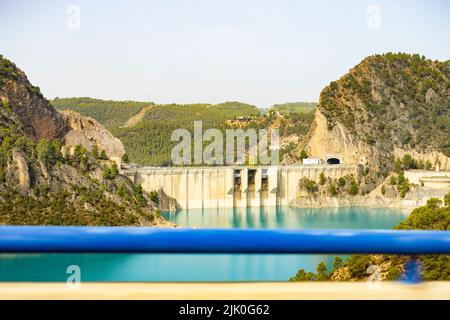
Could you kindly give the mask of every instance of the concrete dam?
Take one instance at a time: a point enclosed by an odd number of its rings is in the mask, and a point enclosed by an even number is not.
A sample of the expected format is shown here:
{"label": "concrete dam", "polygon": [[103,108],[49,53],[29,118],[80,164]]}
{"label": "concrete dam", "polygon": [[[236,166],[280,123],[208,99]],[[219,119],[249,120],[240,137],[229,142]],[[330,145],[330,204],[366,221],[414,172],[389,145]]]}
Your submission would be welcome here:
{"label": "concrete dam", "polygon": [[136,183],[141,185],[145,191],[149,192],[161,188],[169,196],[176,199],[182,209],[201,208],[222,208],[268,206],[279,206],[288,205],[292,199],[297,198],[297,188],[299,180],[305,177],[312,180],[318,181],[320,173],[324,171],[325,177],[338,178],[347,174],[356,173],[357,166],[340,164],[336,165],[325,165],[267,166],[189,167],[144,167],[133,169],[128,169],[122,172]]}

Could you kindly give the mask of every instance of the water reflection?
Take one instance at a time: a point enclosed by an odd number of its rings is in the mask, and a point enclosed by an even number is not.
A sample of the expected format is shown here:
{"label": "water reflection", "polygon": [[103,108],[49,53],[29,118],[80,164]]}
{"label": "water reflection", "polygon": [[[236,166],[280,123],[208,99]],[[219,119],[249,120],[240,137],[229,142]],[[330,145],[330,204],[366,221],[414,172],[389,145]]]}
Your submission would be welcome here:
{"label": "water reflection", "polygon": [[[81,281],[268,281],[272,280],[285,281],[301,267],[312,272],[320,261],[324,261],[331,267],[334,256],[326,255],[303,255],[281,254],[276,255],[258,254],[91,254],[0,254],[0,281],[65,281],[67,277],[66,270],[69,265],[78,265],[81,269]],[[216,228],[344,228],[389,229],[405,218],[405,214],[389,209],[345,208],[320,209],[280,208],[240,208],[236,209],[191,210],[174,213],[163,213],[165,217],[181,226]]]}

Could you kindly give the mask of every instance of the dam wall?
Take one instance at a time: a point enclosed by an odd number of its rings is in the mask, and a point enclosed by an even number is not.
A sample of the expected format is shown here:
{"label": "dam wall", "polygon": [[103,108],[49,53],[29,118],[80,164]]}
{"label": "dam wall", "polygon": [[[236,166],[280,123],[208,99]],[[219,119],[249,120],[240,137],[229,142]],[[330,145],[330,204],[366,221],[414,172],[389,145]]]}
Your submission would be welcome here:
{"label": "dam wall", "polygon": [[350,166],[342,165],[308,165],[288,166],[208,167],[175,167],[171,168],[153,167],[146,167],[125,170],[123,173],[128,176],[137,184],[142,185],[143,189],[148,192],[162,188],[167,195],[176,199],[182,209],[199,208],[222,208],[288,205],[290,201],[297,197],[298,181],[304,177],[317,181],[322,171],[327,177],[336,178],[356,172],[356,166]]}

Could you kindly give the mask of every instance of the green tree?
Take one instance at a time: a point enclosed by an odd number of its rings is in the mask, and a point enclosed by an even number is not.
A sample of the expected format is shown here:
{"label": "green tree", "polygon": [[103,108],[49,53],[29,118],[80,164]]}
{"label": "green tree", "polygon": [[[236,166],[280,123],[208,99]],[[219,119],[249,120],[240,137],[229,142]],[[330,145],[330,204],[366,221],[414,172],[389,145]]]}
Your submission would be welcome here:
{"label": "green tree", "polygon": [[305,187],[308,192],[308,193],[312,193],[316,191],[317,191],[316,182],[312,180],[305,178],[305,180],[303,182],[304,187]]}
{"label": "green tree", "polygon": [[125,153],[122,157],[122,161],[127,164],[129,163],[129,158],[127,153]]}
{"label": "green tree", "polygon": [[321,172],[319,178],[319,183],[322,185],[324,185],[326,181],[326,178],[324,172]]}
{"label": "green tree", "polygon": [[122,198],[125,198],[128,194],[126,187],[124,185],[120,185],[118,189],[117,190],[116,194]]}
{"label": "green tree", "polygon": [[299,156],[300,160],[302,160],[308,157],[308,155],[305,149],[302,149]]}
{"label": "green tree", "polygon": [[160,202],[159,201],[159,197],[158,193],[154,190],[152,190],[149,195],[150,200],[156,203]]}
{"label": "green tree", "polygon": [[116,162],[113,162],[111,168],[111,174],[113,178],[116,178],[119,174],[119,170]]}
{"label": "green tree", "polygon": [[290,278],[289,281],[311,281],[315,279],[315,277],[314,273],[310,272],[307,272],[303,269],[299,269],[295,276]]}
{"label": "green tree", "polygon": [[99,152],[97,144],[95,144],[92,148],[92,149],[91,153],[93,158],[96,159],[100,158],[99,157]]}
{"label": "green tree", "polygon": [[444,202],[445,206],[450,206],[450,190],[444,197]]}
{"label": "green tree", "polygon": [[99,159],[104,160],[108,160],[108,157],[105,151],[106,150],[101,150],[100,154]]}
{"label": "green tree", "polygon": [[442,200],[438,198],[431,198],[427,200],[426,206],[432,209],[436,209],[442,206]]}
{"label": "green tree", "polygon": [[337,189],[334,183],[333,182],[330,186],[329,190],[332,196],[336,196],[338,193]]}
{"label": "green tree", "polygon": [[338,180],[338,184],[340,187],[344,187],[346,183],[346,181],[344,177],[340,177]]}
{"label": "green tree", "polygon": [[367,256],[359,254],[355,254],[357,255],[352,255],[348,258],[347,263],[348,269],[352,277],[362,277],[366,275],[367,268],[369,267],[370,263],[370,258]]}
{"label": "green tree", "polygon": [[58,152],[57,152],[54,144],[48,139],[42,139],[37,143],[36,148],[38,159],[42,161],[45,165],[50,166],[54,165],[57,162],[58,158],[57,156]]}
{"label": "green tree", "polygon": [[333,270],[336,270],[342,267],[343,265],[343,261],[341,257],[337,256],[334,259],[333,266]]}
{"label": "green tree", "polygon": [[405,154],[402,159],[402,164],[404,169],[407,170],[412,168],[413,166],[414,168],[414,160],[410,154]]}
{"label": "green tree", "polygon": [[144,193],[141,185],[137,185],[135,189],[134,194],[136,201],[139,207],[143,207],[145,206],[145,202]]}
{"label": "green tree", "polygon": [[382,185],[381,190],[380,190],[382,195],[385,195],[386,191],[386,189],[385,185]]}
{"label": "green tree", "polygon": [[106,165],[106,166],[103,167],[102,174],[102,178],[106,180],[111,180],[113,179],[113,175],[112,175],[110,167]]}
{"label": "green tree", "polygon": [[399,279],[401,275],[401,273],[398,267],[396,266],[394,266],[390,268],[386,276],[386,280],[394,281]]}
{"label": "green tree", "polygon": [[353,180],[352,178],[351,184],[348,190],[348,193],[351,195],[357,195],[359,191],[359,188],[357,183],[354,178]]}
{"label": "green tree", "polygon": [[329,277],[327,267],[325,263],[324,262],[320,262],[322,263],[319,263],[316,270],[317,272],[316,280],[319,281],[323,281],[328,280]]}
{"label": "green tree", "polygon": [[391,176],[390,179],[390,185],[396,185],[397,184],[397,180],[395,176]]}

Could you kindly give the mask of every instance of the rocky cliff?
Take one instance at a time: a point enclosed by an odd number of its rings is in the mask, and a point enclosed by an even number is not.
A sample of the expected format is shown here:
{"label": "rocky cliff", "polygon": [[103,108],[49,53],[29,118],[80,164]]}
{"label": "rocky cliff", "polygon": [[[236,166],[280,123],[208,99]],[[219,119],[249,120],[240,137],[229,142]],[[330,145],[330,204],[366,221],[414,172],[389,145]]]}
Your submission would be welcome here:
{"label": "rocky cliff", "polygon": [[[159,216],[158,203],[138,186],[133,184],[127,177],[120,175],[117,164],[124,153],[123,145],[96,121],[72,112],[57,112],[40,93],[38,88],[31,85],[24,73],[8,60],[0,57],[0,224],[59,225],[169,225]],[[71,146],[71,152],[64,152],[64,146]],[[106,155],[100,154],[100,150],[104,150]]]}
{"label": "rocky cliff", "polygon": [[365,59],[337,81],[333,81],[321,92],[319,104],[310,132],[308,147],[310,154],[315,157],[324,157],[328,155],[336,155],[350,163],[366,163],[372,169],[385,175],[393,168],[394,158],[410,153],[418,160],[429,161],[443,169],[450,169],[450,62],[432,61],[418,55],[398,54],[389,54],[371,56]]}
{"label": "rocky cliff", "polygon": [[22,124],[25,132],[29,137],[36,141],[43,138],[54,139],[61,139],[67,131],[66,125],[59,113],[53,108],[40,92],[39,87],[33,86],[28,80],[24,72],[19,69],[11,62],[0,55],[0,100],[4,106],[7,104],[18,117]]}
{"label": "rocky cliff", "polygon": [[59,111],[65,121],[68,128],[66,133],[63,138],[64,144],[70,146],[83,145],[89,152],[96,146],[100,149],[105,151],[107,156],[112,160],[116,161],[116,163],[120,165],[121,160],[125,152],[122,142],[116,138],[98,122],[94,118],[87,117],[73,111],[66,110],[62,111]]}

